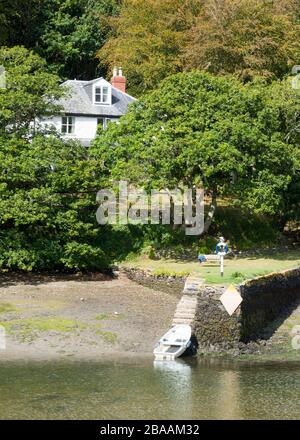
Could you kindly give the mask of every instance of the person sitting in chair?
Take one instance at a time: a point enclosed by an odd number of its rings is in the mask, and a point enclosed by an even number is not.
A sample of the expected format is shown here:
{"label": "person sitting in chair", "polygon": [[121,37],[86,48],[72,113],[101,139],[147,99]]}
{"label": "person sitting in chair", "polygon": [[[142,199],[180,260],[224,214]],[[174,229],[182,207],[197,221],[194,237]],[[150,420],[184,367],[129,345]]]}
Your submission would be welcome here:
{"label": "person sitting in chair", "polygon": [[[220,237],[219,239],[219,243],[216,245],[216,249],[215,254],[219,254],[218,255],[222,252],[226,254],[227,254],[229,250],[228,245],[225,240],[224,237]],[[205,255],[198,255],[198,260],[200,263],[200,264],[207,261],[207,256]]]}

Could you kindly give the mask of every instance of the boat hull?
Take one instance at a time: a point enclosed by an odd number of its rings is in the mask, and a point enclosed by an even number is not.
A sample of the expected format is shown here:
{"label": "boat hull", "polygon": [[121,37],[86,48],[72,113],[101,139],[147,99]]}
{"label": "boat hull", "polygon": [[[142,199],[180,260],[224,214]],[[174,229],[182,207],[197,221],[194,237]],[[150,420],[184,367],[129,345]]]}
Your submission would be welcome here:
{"label": "boat hull", "polygon": [[184,354],[190,343],[191,335],[191,327],[188,325],[181,324],[183,325],[175,325],[162,337],[157,345],[154,350],[155,360],[164,360],[168,361],[170,360],[174,360]]}

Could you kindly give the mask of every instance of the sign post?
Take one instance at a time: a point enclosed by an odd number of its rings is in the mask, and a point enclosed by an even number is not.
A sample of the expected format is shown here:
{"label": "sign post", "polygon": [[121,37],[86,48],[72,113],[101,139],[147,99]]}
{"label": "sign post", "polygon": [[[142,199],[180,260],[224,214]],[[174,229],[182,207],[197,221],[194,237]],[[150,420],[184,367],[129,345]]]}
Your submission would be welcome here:
{"label": "sign post", "polygon": [[225,256],[228,252],[228,246],[226,243],[224,238],[220,236],[220,240],[216,247],[216,251],[220,258],[220,273],[222,278],[224,275],[224,258]]}
{"label": "sign post", "polygon": [[220,255],[220,269],[221,275],[223,278],[224,274],[224,255],[222,255],[224,254]]}

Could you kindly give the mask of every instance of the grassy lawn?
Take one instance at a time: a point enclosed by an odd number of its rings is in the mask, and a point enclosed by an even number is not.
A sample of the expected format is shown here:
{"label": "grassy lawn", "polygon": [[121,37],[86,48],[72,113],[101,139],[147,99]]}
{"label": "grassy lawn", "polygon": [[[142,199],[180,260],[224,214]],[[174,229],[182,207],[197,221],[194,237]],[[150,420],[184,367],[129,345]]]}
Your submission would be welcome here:
{"label": "grassy lawn", "polygon": [[192,272],[198,273],[204,280],[206,284],[237,284],[245,280],[270,273],[300,266],[300,251],[292,251],[288,253],[273,255],[269,258],[265,257],[256,257],[229,259],[225,259],[224,274],[223,279],[220,275],[218,263],[210,262],[200,264],[197,260],[193,261],[177,260],[152,260],[144,257],[140,257],[121,264],[121,267],[131,267],[145,269],[151,269],[155,275],[170,275],[185,276]]}

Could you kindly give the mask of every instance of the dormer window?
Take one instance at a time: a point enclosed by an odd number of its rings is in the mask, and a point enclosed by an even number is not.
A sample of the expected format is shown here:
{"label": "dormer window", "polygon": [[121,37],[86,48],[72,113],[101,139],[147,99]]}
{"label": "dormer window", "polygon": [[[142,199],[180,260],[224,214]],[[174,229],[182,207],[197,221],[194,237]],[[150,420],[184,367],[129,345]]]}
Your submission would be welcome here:
{"label": "dormer window", "polygon": [[108,86],[96,86],[94,90],[95,90],[95,93],[94,98],[95,104],[108,104],[110,103],[109,88]]}

